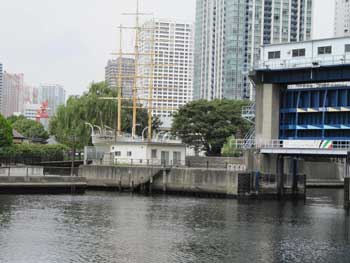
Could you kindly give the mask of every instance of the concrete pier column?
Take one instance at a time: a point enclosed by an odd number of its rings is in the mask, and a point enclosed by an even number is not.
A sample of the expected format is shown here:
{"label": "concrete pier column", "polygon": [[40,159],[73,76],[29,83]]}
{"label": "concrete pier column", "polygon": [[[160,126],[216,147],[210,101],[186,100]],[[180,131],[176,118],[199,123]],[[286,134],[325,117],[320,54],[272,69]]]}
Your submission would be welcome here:
{"label": "concrete pier column", "polygon": [[346,209],[350,209],[350,152],[347,153],[345,168],[344,185],[344,208]]}
{"label": "concrete pier column", "polygon": [[163,169],[162,179],[163,187],[163,192],[165,193],[167,190],[167,176],[165,166]]}
{"label": "concrete pier column", "polygon": [[266,84],[260,83],[256,85],[256,139],[258,144],[263,144],[271,140],[278,139],[279,137],[279,131],[280,109],[280,91],[286,88],[286,85]]}
{"label": "concrete pier column", "polygon": [[298,192],[298,160],[297,158],[293,158],[292,161],[292,192],[293,194],[297,194]]}
{"label": "concrete pier column", "polygon": [[277,174],[276,172],[277,178],[276,177],[277,182],[277,190],[279,198],[283,198],[284,194],[284,159],[283,155],[279,155],[277,158]]}

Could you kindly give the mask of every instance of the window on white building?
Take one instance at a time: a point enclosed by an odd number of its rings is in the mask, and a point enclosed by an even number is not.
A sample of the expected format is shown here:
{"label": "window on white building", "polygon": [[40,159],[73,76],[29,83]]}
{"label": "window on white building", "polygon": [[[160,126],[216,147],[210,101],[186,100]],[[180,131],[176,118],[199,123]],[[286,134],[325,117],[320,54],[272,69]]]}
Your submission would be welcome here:
{"label": "window on white building", "polygon": [[132,156],[132,152],[130,151],[128,151],[127,154],[128,157],[131,157]]}
{"label": "window on white building", "polygon": [[321,47],[318,47],[318,55],[328,54],[332,54],[332,46],[325,46]]}
{"label": "window on white building", "polygon": [[121,156],[121,152],[120,151],[116,151],[115,154],[115,156],[120,157]]}
{"label": "window on white building", "polygon": [[350,52],[350,44],[345,44],[345,52]]}
{"label": "window on white building", "polygon": [[292,57],[304,57],[305,55],[305,49],[293,49],[292,52]]}
{"label": "window on white building", "polygon": [[280,51],[270,51],[272,52],[268,52],[268,59],[279,59],[280,57]]}
{"label": "window on white building", "polygon": [[157,150],[156,149],[152,149],[151,153],[151,157],[152,159],[156,159],[157,157]]}

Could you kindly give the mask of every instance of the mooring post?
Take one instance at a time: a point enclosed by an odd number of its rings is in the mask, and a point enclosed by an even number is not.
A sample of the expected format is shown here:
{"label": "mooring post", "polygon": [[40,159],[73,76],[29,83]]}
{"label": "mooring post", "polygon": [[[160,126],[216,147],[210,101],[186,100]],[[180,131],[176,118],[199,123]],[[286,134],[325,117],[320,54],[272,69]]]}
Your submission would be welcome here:
{"label": "mooring post", "polygon": [[167,181],[166,183],[167,179],[166,170],[165,165],[163,165],[163,175],[162,173],[163,177],[163,192],[165,193],[167,189],[165,188],[167,188],[166,185]]}
{"label": "mooring post", "polygon": [[297,169],[298,171],[297,162],[297,158],[293,158],[292,163],[292,192],[293,194],[297,194],[298,190],[298,173]]}
{"label": "mooring post", "polygon": [[284,157],[281,155],[280,154],[277,158],[277,190],[279,198],[283,198],[284,192]]}
{"label": "mooring post", "polygon": [[344,208],[348,210],[350,209],[350,152],[347,152],[347,155],[345,165],[345,169],[344,186]]}

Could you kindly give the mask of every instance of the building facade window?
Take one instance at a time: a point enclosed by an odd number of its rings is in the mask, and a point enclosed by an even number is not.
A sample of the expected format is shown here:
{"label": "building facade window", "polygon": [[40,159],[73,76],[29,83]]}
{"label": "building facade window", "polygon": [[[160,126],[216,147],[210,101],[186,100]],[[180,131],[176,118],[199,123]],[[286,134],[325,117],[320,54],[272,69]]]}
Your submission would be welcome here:
{"label": "building facade window", "polygon": [[350,52],[350,44],[345,44],[345,52]]}
{"label": "building facade window", "polygon": [[268,52],[268,59],[279,59],[280,57],[280,51],[270,51],[272,52]]}
{"label": "building facade window", "polygon": [[305,49],[293,49],[292,52],[292,57],[304,57],[305,55]]}
{"label": "building facade window", "polygon": [[156,149],[152,149],[151,153],[151,157],[152,159],[156,159],[157,157],[157,150]]}
{"label": "building facade window", "polygon": [[121,156],[121,152],[120,151],[116,151],[115,154],[115,156],[120,157]]}
{"label": "building facade window", "polygon": [[332,54],[332,46],[325,46],[321,47],[318,47],[318,55],[328,54]]}
{"label": "building facade window", "polygon": [[128,157],[131,157],[132,156],[132,152],[130,151],[128,151],[127,154]]}

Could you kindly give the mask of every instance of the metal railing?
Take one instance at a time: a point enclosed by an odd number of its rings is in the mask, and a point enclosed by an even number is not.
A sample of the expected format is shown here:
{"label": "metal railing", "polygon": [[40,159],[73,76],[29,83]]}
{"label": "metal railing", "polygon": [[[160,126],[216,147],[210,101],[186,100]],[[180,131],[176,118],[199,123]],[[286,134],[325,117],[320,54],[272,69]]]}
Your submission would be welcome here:
{"label": "metal railing", "polygon": [[[289,146],[287,147],[285,146],[287,142],[290,142],[294,140],[267,140],[245,139],[238,139],[234,141],[235,145],[235,148],[240,149],[259,149],[263,148],[270,149],[282,148],[286,148],[311,149],[309,148],[316,149],[320,149],[327,150],[326,148],[317,147],[313,147],[309,146],[311,144],[307,144],[308,140],[305,140],[305,144],[300,143],[298,146],[294,147]],[[332,142],[332,147],[328,148],[328,150],[346,150],[350,150],[350,140],[335,140],[330,142]],[[298,142],[302,142],[302,140],[297,140]],[[322,140],[315,140],[318,141],[322,142]]]}
{"label": "metal railing", "polygon": [[255,115],[255,103],[253,103],[247,106],[242,107],[242,112],[241,114],[242,118],[243,118],[248,121],[252,123],[254,123]]}
{"label": "metal railing", "polygon": [[271,69],[279,69],[298,68],[302,68],[313,67],[313,68],[322,66],[335,65],[350,64],[350,57],[345,55],[329,56],[326,55],[322,56],[306,58],[302,58],[282,59],[277,59],[266,61],[260,61],[254,65],[254,70]]}
{"label": "metal railing", "polygon": [[2,176],[23,177],[43,177],[48,176],[46,177],[55,176],[78,176],[78,167],[54,167],[32,166],[0,166],[0,177]]}
{"label": "metal railing", "polygon": [[169,160],[170,161],[159,159],[138,159],[118,158],[113,159],[100,159],[90,160],[92,165],[120,166],[121,167],[125,166],[132,167],[145,167],[164,168],[162,167],[171,168],[187,168],[210,169],[222,169],[230,171],[246,171],[246,166],[242,163],[233,163],[227,162],[220,164],[214,161],[207,161],[199,165],[197,162],[192,162],[188,159],[175,161]]}

